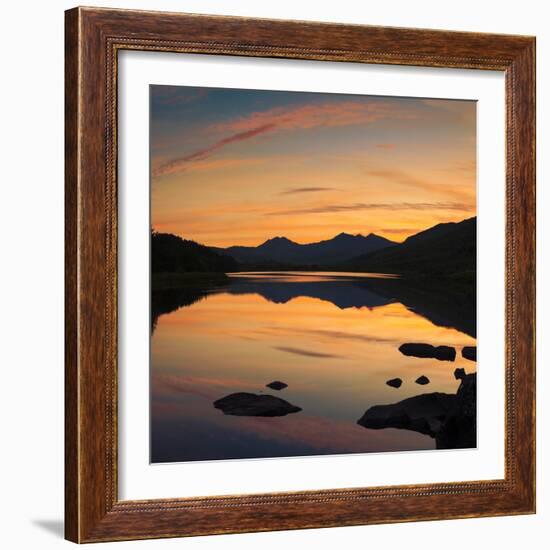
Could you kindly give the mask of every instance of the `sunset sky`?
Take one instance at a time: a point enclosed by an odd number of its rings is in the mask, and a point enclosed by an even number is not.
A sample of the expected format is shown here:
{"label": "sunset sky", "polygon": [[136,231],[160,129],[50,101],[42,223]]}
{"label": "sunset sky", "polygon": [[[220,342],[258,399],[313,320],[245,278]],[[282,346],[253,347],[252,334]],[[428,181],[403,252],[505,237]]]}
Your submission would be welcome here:
{"label": "sunset sky", "polygon": [[173,233],[209,246],[257,245],[274,236],[285,236],[301,244],[328,239],[342,232],[367,235],[372,232],[397,241],[439,222],[458,221],[476,215],[476,103],[471,101],[441,100],[292,92],[163,86],[151,86],[151,167],[152,225],[157,231]]}

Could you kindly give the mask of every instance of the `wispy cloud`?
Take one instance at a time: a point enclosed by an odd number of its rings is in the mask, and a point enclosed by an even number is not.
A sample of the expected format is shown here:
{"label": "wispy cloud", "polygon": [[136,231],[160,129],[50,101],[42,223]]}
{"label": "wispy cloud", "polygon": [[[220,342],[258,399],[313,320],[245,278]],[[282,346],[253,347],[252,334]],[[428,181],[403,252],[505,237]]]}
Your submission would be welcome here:
{"label": "wispy cloud", "polygon": [[343,102],[330,102],[318,104],[310,104],[287,108],[283,107],[277,107],[263,111],[255,112],[235,120],[216,125],[217,130],[235,132],[249,130],[259,125],[270,124],[276,124],[279,129],[308,129],[318,127],[333,127],[368,124],[378,120],[389,118],[402,119],[415,118],[417,114],[391,103],[356,101],[351,100]]}
{"label": "wispy cloud", "polygon": [[463,203],[441,202],[420,202],[416,203],[410,202],[405,202],[401,203],[359,203],[335,205],[326,205],[309,208],[292,209],[269,212],[267,215],[274,216],[312,214],[319,214],[345,212],[371,210],[388,210],[392,211],[407,210],[436,210],[471,211],[471,205]]}
{"label": "wispy cloud", "polygon": [[[196,171],[224,170],[236,168],[241,168],[247,166],[254,166],[266,162],[266,158],[258,157],[228,158],[206,158],[202,160],[199,160],[193,163],[193,170]],[[158,172],[158,167],[153,167],[153,176]],[[181,170],[176,167],[173,167],[174,172],[180,172]],[[168,174],[173,172],[167,171]],[[185,166],[181,169],[184,170]]]}
{"label": "wispy cloud", "polygon": [[331,191],[335,188],[327,187],[300,187],[298,188],[291,188],[280,192],[281,195],[288,195],[306,193],[322,192],[327,191]]}
{"label": "wispy cloud", "polygon": [[192,163],[206,158],[230,144],[251,139],[259,135],[269,132],[302,129],[309,129],[319,127],[333,127],[369,124],[379,120],[389,118],[401,119],[416,118],[415,114],[389,103],[373,102],[347,101],[349,102],[333,102],[321,104],[311,104],[288,108],[276,107],[265,111],[255,112],[235,120],[211,126],[208,130],[217,133],[229,132],[228,136],[215,142],[211,145],[184,156],[172,160],[153,169],[153,176],[157,177],[184,171]]}
{"label": "wispy cloud", "polygon": [[389,168],[387,169],[371,169],[367,171],[367,175],[374,177],[387,180],[393,182],[415,187],[426,187],[426,181],[420,177],[403,170]]}
{"label": "wispy cloud", "polygon": [[255,128],[237,133],[229,136],[218,141],[208,147],[201,149],[183,157],[175,159],[159,166],[152,171],[154,177],[176,173],[185,170],[188,163],[195,161],[200,161],[205,159],[213,153],[229,144],[249,139],[260,134],[270,131],[275,127],[273,124],[265,124]]}
{"label": "wispy cloud", "polygon": [[376,143],[376,148],[380,149],[389,150],[395,149],[396,145],[395,143],[378,143],[377,145]]}
{"label": "wispy cloud", "polygon": [[452,185],[446,185],[438,181],[429,181],[424,177],[407,171],[394,168],[388,168],[386,169],[370,169],[365,172],[368,176],[387,181],[388,183],[402,185],[419,190],[424,190],[433,193],[443,194],[448,197],[452,197],[461,201],[475,200],[475,186],[468,187]]}

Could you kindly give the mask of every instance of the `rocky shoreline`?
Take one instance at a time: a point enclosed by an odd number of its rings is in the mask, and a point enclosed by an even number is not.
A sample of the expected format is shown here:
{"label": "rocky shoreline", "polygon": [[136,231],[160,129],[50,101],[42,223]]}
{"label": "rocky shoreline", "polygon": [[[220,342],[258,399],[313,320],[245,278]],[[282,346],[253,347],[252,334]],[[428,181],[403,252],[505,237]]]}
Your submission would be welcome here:
{"label": "rocky shoreline", "polygon": [[435,439],[437,449],[471,448],[476,446],[476,402],[477,380],[476,373],[461,375],[461,383],[456,394],[449,394],[437,392],[418,395],[393,404],[373,406],[367,410],[357,423],[365,428],[374,429],[394,428],[412,430],[429,436]]}

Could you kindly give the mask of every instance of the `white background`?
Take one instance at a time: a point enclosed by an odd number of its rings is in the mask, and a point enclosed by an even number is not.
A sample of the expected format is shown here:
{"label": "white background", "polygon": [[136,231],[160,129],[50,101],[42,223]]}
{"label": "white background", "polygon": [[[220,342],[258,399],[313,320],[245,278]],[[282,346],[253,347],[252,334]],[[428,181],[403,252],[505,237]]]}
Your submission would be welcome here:
{"label": "white background", "polygon": [[[119,497],[124,500],[324,489],[504,478],[504,344],[505,128],[504,76],[498,72],[339,63],[174,54],[126,51],[119,56],[119,273],[119,467]],[[477,133],[478,285],[478,442],[477,449],[440,452],[383,453],[270,459],[191,462],[176,464],[149,464],[149,410],[142,405],[148,402],[150,389],[149,350],[150,337],[149,298],[149,84],[196,85],[312,91],[335,93],[365,93],[382,96],[389,94],[425,97],[477,99]]]}
{"label": "white background", "polygon": [[[9,548],[56,548],[71,545],[62,539],[63,489],[63,10],[74,5],[68,1],[12,3],[3,7],[1,113],[2,198],[0,205],[2,248],[1,292],[3,351],[0,403],[2,410],[2,450],[0,471],[2,546]],[[309,545],[349,548],[380,545],[386,548],[453,549],[490,544],[503,550],[525,546],[536,549],[547,547],[550,521],[549,430],[550,411],[549,378],[543,366],[548,355],[548,308],[542,311],[543,302],[548,302],[548,289],[539,284],[538,342],[538,515],[513,517],[209,537],[192,539],[119,543],[120,547],[212,549],[302,547]],[[251,1],[109,1],[110,6],[120,7],[302,19],[537,35],[538,97],[538,183],[549,178],[550,162],[542,153],[550,149],[549,109],[550,83],[550,30],[546,2],[533,0],[444,3],[437,1],[408,0],[371,3],[341,0],[331,3],[284,1],[258,3]],[[547,242],[549,223],[541,214],[550,207],[548,192],[539,184],[538,281],[548,278],[549,246]]]}

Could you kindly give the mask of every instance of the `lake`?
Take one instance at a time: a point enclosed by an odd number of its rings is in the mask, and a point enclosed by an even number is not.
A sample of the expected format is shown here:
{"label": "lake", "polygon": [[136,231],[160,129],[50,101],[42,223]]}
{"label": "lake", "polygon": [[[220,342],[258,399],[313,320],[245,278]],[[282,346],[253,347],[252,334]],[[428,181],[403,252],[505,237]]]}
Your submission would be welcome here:
{"label": "lake", "polygon": [[[373,405],[394,403],[419,394],[433,392],[456,393],[460,383],[453,374],[458,366],[475,373],[477,363],[464,359],[459,352],[463,346],[475,346],[475,292],[454,285],[410,283],[389,275],[295,271],[291,272],[235,273],[216,283],[156,292],[152,295],[153,328],[151,343],[151,462],[168,462],[421,450],[435,449],[433,437],[402,428],[367,429],[356,422]],[[277,417],[229,416],[213,406],[214,401],[236,392],[275,395],[302,409],[298,412]],[[397,348],[408,341],[456,347],[457,355],[454,361],[405,356]],[[265,385],[278,379],[289,386],[281,391],[270,390]],[[385,381],[398,377],[404,381],[399,389],[388,386]],[[429,378],[430,384],[421,387],[414,380],[423,375]]]}

